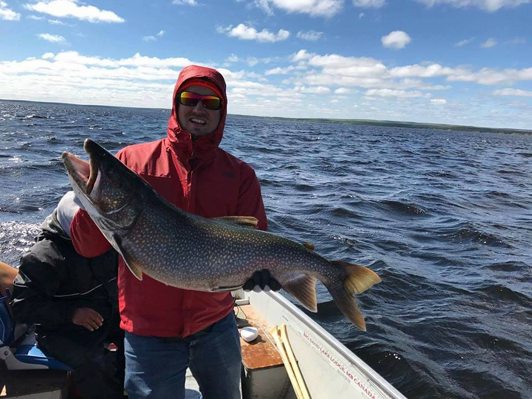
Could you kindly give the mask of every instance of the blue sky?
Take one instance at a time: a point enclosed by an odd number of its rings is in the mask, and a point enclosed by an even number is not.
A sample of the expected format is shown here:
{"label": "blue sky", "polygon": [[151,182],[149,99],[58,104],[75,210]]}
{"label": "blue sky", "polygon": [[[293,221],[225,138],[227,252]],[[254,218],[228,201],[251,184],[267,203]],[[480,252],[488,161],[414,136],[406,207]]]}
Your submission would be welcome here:
{"label": "blue sky", "polygon": [[174,84],[181,67],[192,63],[218,68],[228,81],[229,113],[267,116],[389,120],[532,129],[532,0],[148,0],[88,1],[72,0],[0,0],[0,98],[11,99],[141,107],[169,108]]}

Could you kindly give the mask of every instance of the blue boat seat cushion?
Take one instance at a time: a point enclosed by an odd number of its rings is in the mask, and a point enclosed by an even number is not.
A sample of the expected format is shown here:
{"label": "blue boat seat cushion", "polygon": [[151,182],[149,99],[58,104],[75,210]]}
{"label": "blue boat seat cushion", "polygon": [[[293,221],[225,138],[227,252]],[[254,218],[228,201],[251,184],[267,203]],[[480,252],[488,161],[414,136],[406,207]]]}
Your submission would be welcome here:
{"label": "blue boat seat cushion", "polygon": [[[34,332],[30,332],[23,341],[16,349],[14,356],[18,361],[27,364],[43,365],[50,369],[72,371],[70,367],[63,363],[57,360],[47,356],[37,347]],[[8,296],[0,297],[0,346],[10,346],[13,342],[15,323],[6,305]]]}
{"label": "blue boat seat cushion", "polygon": [[16,350],[14,355],[16,359],[23,363],[36,364],[47,366],[49,369],[71,371],[73,370],[70,367],[63,363],[55,359],[46,356],[35,344],[31,345],[26,344],[22,343]]}

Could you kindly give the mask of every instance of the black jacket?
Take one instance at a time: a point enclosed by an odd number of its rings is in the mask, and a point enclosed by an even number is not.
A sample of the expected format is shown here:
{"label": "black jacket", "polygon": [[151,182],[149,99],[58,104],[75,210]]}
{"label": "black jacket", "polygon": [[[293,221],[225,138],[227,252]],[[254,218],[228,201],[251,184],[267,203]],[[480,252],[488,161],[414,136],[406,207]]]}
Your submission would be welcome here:
{"label": "black jacket", "polygon": [[75,310],[81,307],[90,307],[100,313],[105,321],[110,321],[113,313],[117,312],[117,254],[113,249],[100,256],[91,259],[80,256],[74,249],[71,241],[61,228],[54,213],[47,218],[41,227],[42,229],[30,251],[22,257],[18,275],[15,279],[11,304],[14,317],[19,322],[36,325],[37,333],[50,333],[54,332],[67,333],[85,329],[85,327],[72,324],[72,317]]}

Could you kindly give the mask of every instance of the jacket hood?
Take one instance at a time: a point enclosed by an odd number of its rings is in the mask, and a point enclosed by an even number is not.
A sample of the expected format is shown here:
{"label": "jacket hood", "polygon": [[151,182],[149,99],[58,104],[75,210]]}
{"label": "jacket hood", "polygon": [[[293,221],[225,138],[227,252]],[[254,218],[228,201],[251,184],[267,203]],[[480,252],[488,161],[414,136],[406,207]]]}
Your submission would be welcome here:
{"label": "jacket hood", "polygon": [[41,235],[47,236],[52,235],[58,235],[64,239],[70,240],[70,227],[72,220],[77,212],[80,208],[79,201],[76,197],[73,191],[69,191],[62,197],[53,213],[47,217],[41,225]]}
{"label": "jacket hood", "polygon": [[[227,107],[226,84],[222,75],[215,69],[200,66],[192,65],[184,68],[180,73],[174,89],[172,103],[172,110],[168,125],[167,136],[171,147],[179,154],[188,158],[192,153],[193,148],[195,157],[201,158],[205,158],[215,150],[219,145],[223,137],[223,133],[227,114]],[[204,136],[198,137],[193,147],[192,134],[181,127],[177,116],[177,108],[176,101],[177,95],[186,84],[192,80],[200,79],[208,84],[215,85],[222,96],[222,104],[220,121],[215,131],[211,134]]]}
{"label": "jacket hood", "polygon": [[57,210],[54,210],[54,212],[46,218],[40,226],[41,230],[36,239],[38,242],[47,237],[58,236],[66,240],[70,240],[70,236],[65,231],[58,220],[57,215]]}

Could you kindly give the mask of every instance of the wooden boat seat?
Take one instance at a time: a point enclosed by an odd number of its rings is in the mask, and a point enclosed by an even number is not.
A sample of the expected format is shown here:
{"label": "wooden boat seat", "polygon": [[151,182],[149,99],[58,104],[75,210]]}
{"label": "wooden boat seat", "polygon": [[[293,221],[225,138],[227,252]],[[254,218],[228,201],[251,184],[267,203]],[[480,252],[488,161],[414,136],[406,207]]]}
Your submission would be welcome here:
{"label": "wooden boat seat", "polygon": [[293,391],[284,365],[281,357],[274,343],[275,342],[269,331],[272,327],[262,319],[257,311],[251,305],[240,305],[235,310],[237,317],[247,319],[250,326],[257,328],[258,332],[258,337],[251,342],[247,342],[240,338],[242,353],[243,374],[242,383],[242,395],[243,399],[266,399],[282,397],[285,398],[296,398],[290,395]]}
{"label": "wooden boat seat", "polygon": [[244,367],[248,370],[253,370],[264,369],[273,367],[284,366],[281,357],[274,344],[274,340],[268,331],[272,328],[265,321],[261,319],[257,312],[249,305],[238,306],[235,312],[239,318],[245,316],[251,326],[257,328],[258,332],[258,337],[253,341],[249,343],[240,338],[242,350],[242,359]]}

